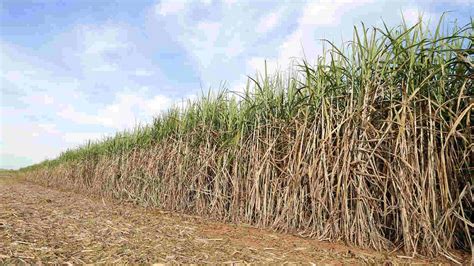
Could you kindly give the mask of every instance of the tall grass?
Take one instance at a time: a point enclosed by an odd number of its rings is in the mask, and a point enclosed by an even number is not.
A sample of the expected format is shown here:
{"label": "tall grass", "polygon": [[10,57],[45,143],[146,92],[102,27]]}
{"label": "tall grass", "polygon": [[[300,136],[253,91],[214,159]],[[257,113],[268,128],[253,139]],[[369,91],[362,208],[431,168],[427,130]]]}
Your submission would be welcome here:
{"label": "tall grass", "polygon": [[449,27],[442,19],[433,31],[421,23],[409,28],[405,23],[395,28],[386,27],[369,29],[364,26],[354,28],[353,40],[340,47],[330,44],[314,65],[302,60],[288,73],[264,74],[251,79],[244,93],[238,96],[225,90],[204,96],[183,109],[175,108],[156,118],[152,124],[65,152],[57,159],[23,169],[30,179],[53,186],[60,186],[135,202],[139,204],[210,217],[226,221],[243,222],[320,239],[338,241],[379,250],[393,250],[403,248],[407,254],[448,255],[451,249],[471,249],[473,227],[473,130],[472,126],[473,92],[472,31],[474,22],[462,27]]}

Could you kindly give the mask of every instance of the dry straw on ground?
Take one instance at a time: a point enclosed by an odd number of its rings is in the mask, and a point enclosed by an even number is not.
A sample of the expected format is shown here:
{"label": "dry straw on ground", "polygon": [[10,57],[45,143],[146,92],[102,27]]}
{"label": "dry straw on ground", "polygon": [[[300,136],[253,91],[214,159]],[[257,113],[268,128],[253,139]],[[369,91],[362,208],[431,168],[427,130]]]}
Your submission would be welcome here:
{"label": "dry straw on ground", "polygon": [[266,73],[254,81],[240,100],[225,92],[208,96],[189,105],[185,110],[175,109],[155,120],[154,124],[98,143],[91,143],[79,149],[67,152],[57,159],[24,170],[29,179],[42,183],[135,202],[142,205],[210,217],[224,221],[241,222],[320,239],[345,242],[378,250],[394,250],[402,248],[407,254],[444,255],[449,257],[453,249],[468,250],[472,247],[473,215],[473,145],[472,110],[474,105],[472,83],[472,35],[473,23],[461,28],[448,28],[442,20],[437,28],[430,30],[421,23],[413,27],[403,25],[394,29],[355,29],[353,41],[339,48],[331,45],[314,66],[302,62],[286,77],[280,73],[270,78]]}
{"label": "dry straw on ground", "polygon": [[[145,208],[92,197],[85,197],[80,194],[48,188],[27,182],[3,182],[0,172],[0,260],[0,264],[59,264],[162,263],[205,263],[210,264],[221,263],[237,265],[245,265],[249,263],[286,264],[306,264],[315,262],[329,264],[382,264],[386,263],[403,264],[413,263],[422,264],[450,264],[446,259],[431,260],[407,258],[399,253],[380,253],[339,244],[323,242],[254,228],[247,225],[225,224],[194,216],[166,212],[150,208]],[[461,261],[467,262],[470,257],[464,256]]]}

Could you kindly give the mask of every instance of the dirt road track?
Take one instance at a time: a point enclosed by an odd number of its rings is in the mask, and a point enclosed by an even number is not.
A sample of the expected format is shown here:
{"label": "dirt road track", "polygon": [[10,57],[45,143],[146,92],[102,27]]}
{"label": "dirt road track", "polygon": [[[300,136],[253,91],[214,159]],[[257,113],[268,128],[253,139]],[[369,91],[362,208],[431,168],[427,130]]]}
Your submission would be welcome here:
{"label": "dirt road track", "polygon": [[400,263],[417,262],[432,263],[436,261],[403,259],[393,254],[389,255],[353,248],[342,245],[316,241],[254,228],[243,225],[230,225],[205,220],[201,218],[147,209],[130,205],[84,197],[78,194],[50,189],[26,182],[0,178],[0,263],[97,263],[122,263],[126,262],[139,263],[250,263],[254,262],[273,263],[293,262],[346,263],[379,263],[393,262]]}

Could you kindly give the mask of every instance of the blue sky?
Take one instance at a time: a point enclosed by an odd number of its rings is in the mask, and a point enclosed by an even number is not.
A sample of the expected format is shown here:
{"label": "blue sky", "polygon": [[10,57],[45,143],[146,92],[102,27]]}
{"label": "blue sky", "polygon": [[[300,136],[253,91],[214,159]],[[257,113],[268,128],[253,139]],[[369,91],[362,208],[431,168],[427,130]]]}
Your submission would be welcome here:
{"label": "blue sky", "polygon": [[1,105],[0,168],[18,168],[57,156],[61,151],[81,144],[90,139],[97,139],[151,120],[154,115],[185,99],[193,98],[203,90],[218,89],[223,81],[232,90],[241,90],[246,81],[246,75],[255,73],[267,60],[270,71],[286,68],[293,57],[300,58],[304,53],[309,60],[314,59],[322,49],[321,38],[340,42],[351,38],[353,25],[362,21],[367,25],[380,25],[382,17],[390,26],[399,23],[403,13],[408,23],[415,23],[420,13],[426,18],[437,19],[443,11],[452,11],[448,16],[449,21],[457,20],[463,25],[471,20],[474,1],[377,1],[373,0],[343,1],[245,1],[234,0],[214,1],[144,1],[140,0],[110,1],[101,0],[73,1],[45,1],[3,0],[0,7],[0,71]]}

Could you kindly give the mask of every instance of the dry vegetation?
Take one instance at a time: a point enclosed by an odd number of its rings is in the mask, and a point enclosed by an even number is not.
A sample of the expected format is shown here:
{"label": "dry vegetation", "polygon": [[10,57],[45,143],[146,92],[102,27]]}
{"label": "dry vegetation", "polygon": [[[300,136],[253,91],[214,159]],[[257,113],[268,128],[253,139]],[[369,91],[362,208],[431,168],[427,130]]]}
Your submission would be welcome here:
{"label": "dry vegetation", "polygon": [[[150,208],[144,208],[103,199],[85,197],[80,194],[45,188],[35,184],[11,181],[7,183],[0,183],[0,264],[29,264],[52,263],[56,264],[113,263],[223,263],[231,264],[262,263],[308,263],[312,262],[336,264],[346,263],[357,264],[365,263],[378,264],[387,263],[404,264],[413,263],[446,264],[450,262],[446,260],[413,259],[404,257],[398,253],[380,253],[333,243],[322,242],[254,228],[246,225],[226,224],[211,221],[199,217],[166,212]],[[463,260],[467,263],[470,257],[464,256]]]}
{"label": "dry vegetation", "polygon": [[461,28],[440,21],[438,27],[432,31],[421,24],[409,28],[405,24],[393,29],[355,29],[353,41],[339,48],[331,45],[313,67],[304,61],[286,74],[266,75],[254,79],[240,99],[227,92],[206,96],[182,109],[174,109],[155,119],[154,124],[64,153],[59,158],[22,170],[29,179],[49,186],[66,188],[167,210],[208,217],[228,222],[240,222],[323,240],[339,241],[365,248],[391,251],[401,249],[408,255],[422,254],[429,256],[443,255],[455,259],[452,249],[468,251],[472,248],[473,216],[473,102],[472,23]]}

